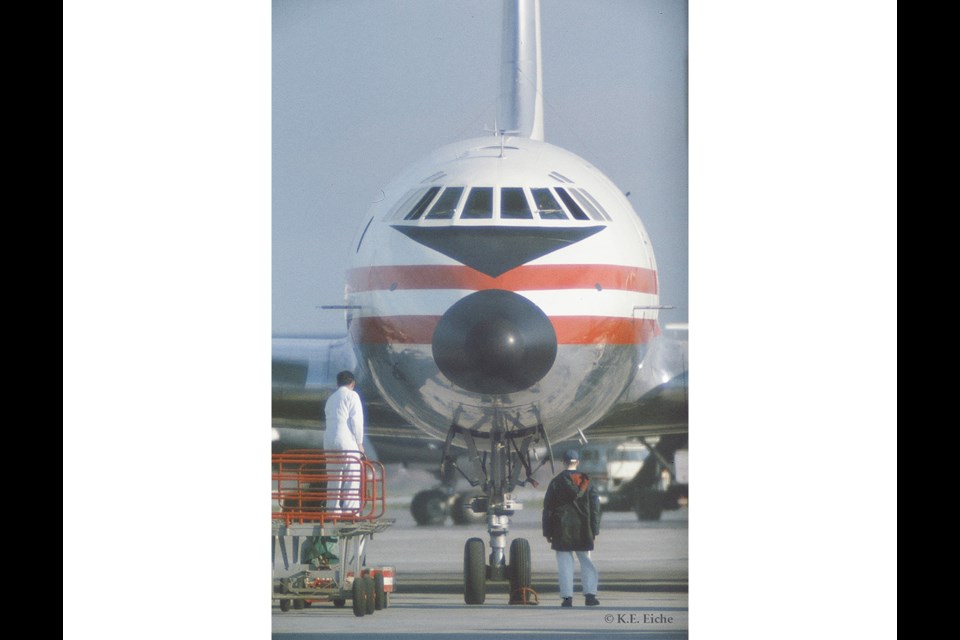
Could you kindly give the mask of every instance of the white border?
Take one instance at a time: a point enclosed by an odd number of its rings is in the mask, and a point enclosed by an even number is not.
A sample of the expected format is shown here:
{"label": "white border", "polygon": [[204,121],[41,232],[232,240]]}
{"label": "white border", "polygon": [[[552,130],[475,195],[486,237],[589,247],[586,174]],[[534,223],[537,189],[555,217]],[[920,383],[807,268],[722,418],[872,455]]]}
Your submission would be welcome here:
{"label": "white border", "polygon": [[[692,404],[691,617],[694,638],[884,638],[896,636],[896,316],[874,306],[896,288],[896,3],[848,1],[691,3],[691,396]],[[268,570],[246,561],[263,545],[267,487],[259,485],[269,409],[266,391],[269,321],[269,3],[219,0],[154,3],[92,0],[64,4],[64,513],[64,637],[264,637],[269,631],[269,608],[262,603]],[[209,601],[185,598],[181,589],[213,563],[230,591],[229,614]],[[238,498],[211,515],[196,489],[228,479]],[[131,561],[150,594],[114,588]]]}

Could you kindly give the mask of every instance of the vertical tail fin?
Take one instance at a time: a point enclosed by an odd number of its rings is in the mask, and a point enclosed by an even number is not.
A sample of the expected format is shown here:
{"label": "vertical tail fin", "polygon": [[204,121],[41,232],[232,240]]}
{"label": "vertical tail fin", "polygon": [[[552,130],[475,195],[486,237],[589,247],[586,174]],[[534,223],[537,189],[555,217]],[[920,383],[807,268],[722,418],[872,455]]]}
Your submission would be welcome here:
{"label": "vertical tail fin", "polygon": [[540,34],[540,0],[504,0],[503,13],[500,126],[502,130],[508,133],[541,141],[544,139],[543,124],[542,80]]}

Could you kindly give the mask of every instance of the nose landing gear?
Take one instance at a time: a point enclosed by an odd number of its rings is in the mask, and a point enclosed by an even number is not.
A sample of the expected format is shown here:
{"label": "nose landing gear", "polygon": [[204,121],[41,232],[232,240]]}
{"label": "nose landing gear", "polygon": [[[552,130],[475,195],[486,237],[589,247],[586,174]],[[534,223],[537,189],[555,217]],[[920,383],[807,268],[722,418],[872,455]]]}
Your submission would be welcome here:
{"label": "nose landing gear", "polygon": [[[476,537],[467,540],[464,549],[464,600],[466,604],[479,605],[486,600],[486,581],[510,581],[510,604],[536,604],[535,596],[531,599],[531,568],[529,543],[524,537],[512,540],[507,558],[506,541],[511,516],[523,506],[510,494],[518,486],[529,484],[538,486],[532,475],[548,461],[553,471],[552,449],[544,428],[538,417],[536,426],[524,426],[517,417],[511,415],[498,404],[493,405],[479,424],[467,429],[458,424],[460,412],[456,413],[446,438],[441,465],[441,475],[451,468],[455,469],[474,487],[481,486],[483,494],[470,500],[469,507],[474,513],[486,513],[490,552],[486,560],[484,540]],[[466,471],[457,466],[456,459],[450,455],[451,444],[457,436],[461,437],[469,453]],[[534,469],[535,445],[545,444],[548,456]]]}

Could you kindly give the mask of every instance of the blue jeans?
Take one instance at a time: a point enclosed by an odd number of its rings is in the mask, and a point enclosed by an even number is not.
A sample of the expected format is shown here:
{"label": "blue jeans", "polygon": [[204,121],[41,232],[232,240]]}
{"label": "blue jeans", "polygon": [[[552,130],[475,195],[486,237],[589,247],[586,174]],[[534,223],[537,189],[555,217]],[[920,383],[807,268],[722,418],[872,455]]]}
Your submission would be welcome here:
{"label": "blue jeans", "polygon": [[562,598],[573,597],[574,563],[574,553],[580,562],[582,590],[584,594],[597,594],[598,584],[598,572],[591,559],[591,551],[556,551],[558,565],[560,594]]}

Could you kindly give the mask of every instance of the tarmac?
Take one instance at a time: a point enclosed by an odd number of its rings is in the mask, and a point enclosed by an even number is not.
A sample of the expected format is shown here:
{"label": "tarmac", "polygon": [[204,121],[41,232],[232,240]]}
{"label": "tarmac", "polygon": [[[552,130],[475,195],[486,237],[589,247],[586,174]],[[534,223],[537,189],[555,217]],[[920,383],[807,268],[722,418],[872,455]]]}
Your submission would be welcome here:
{"label": "tarmac", "polygon": [[537,606],[508,605],[508,583],[489,581],[484,605],[466,605],[463,598],[463,545],[470,536],[488,541],[484,525],[417,527],[404,501],[391,505],[386,516],[397,520],[391,528],[375,536],[367,548],[367,566],[393,566],[397,574],[389,608],[361,617],[355,617],[349,604],[343,609],[321,601],[303,609],[281,612],[275,601],[272,610],[272,637],[285,640],[316,638],[485,638],[596,638],[605,637],[680,638],[688,637],[688,509],[665,513],[659,522],[640,522],[632,512],[605,512],[593,557],[600,573],[599,606],[586,608],[578,586],[572,609],[561,609],[557,584],[555,555],[541,535],[539,494],[532,492],[525,499],[525,509],[513,516],[508,541],[517,537],[528,538],[531,548],[532,586],[540,602]]}

